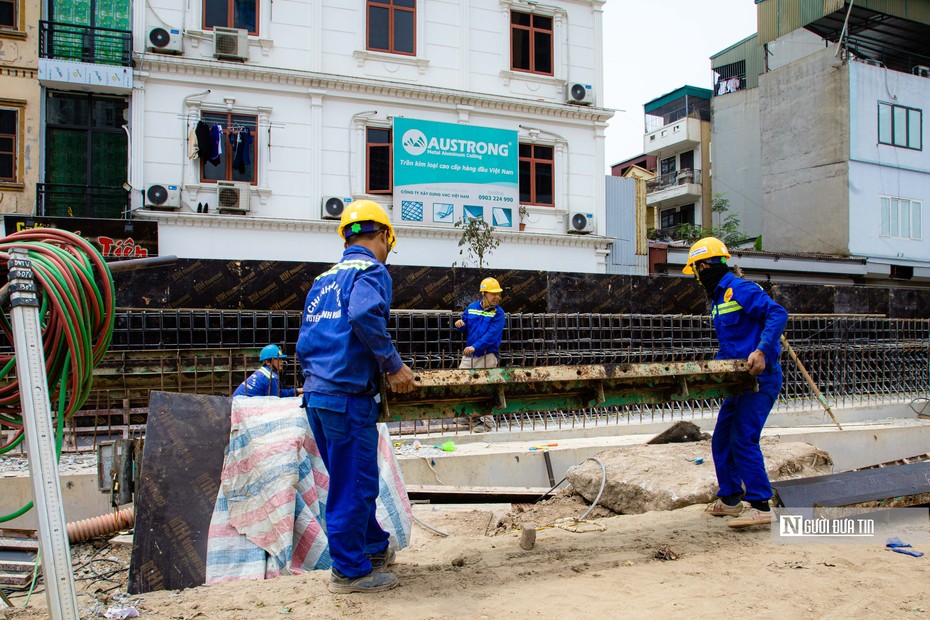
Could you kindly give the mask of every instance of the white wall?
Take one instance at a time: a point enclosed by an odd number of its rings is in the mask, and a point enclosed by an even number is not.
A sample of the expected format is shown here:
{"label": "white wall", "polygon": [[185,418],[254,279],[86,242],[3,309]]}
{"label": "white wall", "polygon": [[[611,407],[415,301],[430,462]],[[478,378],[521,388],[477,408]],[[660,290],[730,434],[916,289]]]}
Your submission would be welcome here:
{"label": "white wall", "polygon": [[[177,213],[136,210],[134,218],[159,220],[161,253],[203,258],[258,258],[318,261],[335,260],[327,223],[321,220],[320,200],[323,196],[370,197],[390,208],[391,197],[364,195],[365,125],[389,127],[394,116],[517,130],[522,141],[555,146],[555,208],[530,207],[525,233],[506,234],[491,263],[496,268],[558,269],[563,271],[604,272],[608,240],[565,234],[565,215],[577,210],[595,214],[601,235],[604,230],[604,126],[611,113],[597,108],[564,104],[564,80],[592,82],[600,101],[601,63],[600,1],[561,0],[536,9],[555,17],[555,76],[531,76],[509,71],[509,9],[530,10],[529,4],[499,0],[421,2],[417,13],[417,57],[389,55],[365,51],[365,1],[357,0],[261,1],[259,34],[250,38],[250,59],[245,63],[213,60],[212,34],[201,29],[201,4],[178,0],[136,0],[136,46],[144,51],[146,34],[151,26],[186,24],[184,55],[140,54],[131,114],[133,187],[140,190],[153,183],[182,185],[182,206]],[[247,215],[215,215],[215,185],[199,182],[199,162],[187,160],[187,131],[202,111],[227,111],[258,116],[260,126],[256,135],[258,182],[251,189]],[[398,236],[416,238],[392,260],[400,264],[449,265],[458,256],[457,233],[428,226],[398,226]],[[210,203],[210,215],[196,214],[197,203]],[[142,207],[141,192],[134,193],[134,209]]]}
{"label": "white wall", "polygon": [[759,107],[759,87],[712,98],[713,119],[711,144],[713,163],[713,193],[722,195],[729,200],[729,212],[740,217],[740,230],[750,238],[762,234],[763,225],[760,128]]}
{"label": "white wall", "polygon": [[[927,211],[930,206],[930,106],[930,79],[911,75],[853,62],[850,66],[850,253],[860,255],[901,259],[930,260],[930,232]],[[890,103],[923,110],[922,151],[878,143],[878,102]],[[880,199],[881,195],[922,201],[922,238],[917,240],[882,237],[880,233]]]}
{"label": "white wall", "polygon": [[[336,262],[342,254],[343,243],[337,232],[337,222],[314,222],[290,220],[264,220],[257,225],[248,226],[246,221],[235,216],[215,216],[193,215],[170,216],[162,214],[153,216],[159,223],[159,248],[161,254],[190,258],[233,258],[239,260],[279,260],[313,262]],[[567,271],[589,273],[605,273],[609,240],[591,235],[536,234],[513,232],[501,232],[496,235],[503,243],[486,258],[485,267],[553,271]],[[451,266],[463,264],[457,244],[459,236],[455,230],[397,227],[398,244],[388,260],[389,264],[408,265]]]}
{"label": "white wall", "polygon": [[827,45],[821,37],[807,30],[800,28],[774,40],[769,42],[766,47],[768,52],[768,70],[773,71],[794,61],[824,49]]}

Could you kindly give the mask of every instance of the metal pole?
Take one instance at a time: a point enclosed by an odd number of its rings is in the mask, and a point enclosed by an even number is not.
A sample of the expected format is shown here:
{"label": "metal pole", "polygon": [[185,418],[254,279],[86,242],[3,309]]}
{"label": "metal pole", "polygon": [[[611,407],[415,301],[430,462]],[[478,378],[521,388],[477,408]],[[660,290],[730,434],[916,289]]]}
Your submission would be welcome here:
{"label": "metal pole", "polygon": [[815,396],[841,432],[842,427],[833,413],[827,401],[811,377],[807,370],[794,351],[782,333],[780,340],[784,349],[792,360],[796,365]]}
{"label": "metal pole", "polygon": [[30,259],[25,249],[13,248],[8,262],[12,328],[24,428],[38,524],[39,543],[49,616],[54,620],[80,620],[72,569],[55,447],[55,430],[52,424],[51,412],[35,283]]}

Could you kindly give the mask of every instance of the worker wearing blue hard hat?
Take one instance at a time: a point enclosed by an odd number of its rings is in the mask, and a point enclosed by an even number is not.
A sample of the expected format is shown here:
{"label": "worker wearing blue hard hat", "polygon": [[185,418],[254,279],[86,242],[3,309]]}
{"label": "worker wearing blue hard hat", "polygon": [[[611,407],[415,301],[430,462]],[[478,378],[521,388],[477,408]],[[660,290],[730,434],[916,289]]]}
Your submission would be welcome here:
{"label": "worker wearing blue hard hat", "polygon": [[303,388],[280,388],[280,376],[285,366],[287,357],[278,345],[270,344],[262,348],[258,359],[263,365],[237,387],[231,396],[266,396],[289,397],[302,394]]}

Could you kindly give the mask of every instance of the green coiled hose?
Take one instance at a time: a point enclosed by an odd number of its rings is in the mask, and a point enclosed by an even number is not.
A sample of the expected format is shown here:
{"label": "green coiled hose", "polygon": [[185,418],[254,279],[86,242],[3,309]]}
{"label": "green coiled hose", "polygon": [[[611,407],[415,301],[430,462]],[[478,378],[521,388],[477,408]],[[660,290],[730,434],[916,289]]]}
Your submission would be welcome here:
{"label": "green coiled hose", "polygon": [[[103,358],[111,343],[115,318],[115,295],[112,276],[103,256],[88,241],[73,233],[55,228],[38,228],[18,232],[0,239],[0,263],[5,264],[9,261],[11,248],[25,248],[32,263],[39,301],[39,321],[42,328],[43,350],[51,402],[57,402],[56,425],[56,455],[60,458],[65,420],[81,408],[88,398],[93,378],[93,370]],[[5,442],[0,442],[0,455],[6,454],[21,444],[24,437],[18,380],[15,376],[15,353],[0,353],[0,428],[15,429],[15,434]],[[7,307],[0,314],[0,325],[8,341],[13,342],[12,328]],[[31,502],[18,510],[0,518],[0,523],[11,520],[27,512],[33,506]]]}

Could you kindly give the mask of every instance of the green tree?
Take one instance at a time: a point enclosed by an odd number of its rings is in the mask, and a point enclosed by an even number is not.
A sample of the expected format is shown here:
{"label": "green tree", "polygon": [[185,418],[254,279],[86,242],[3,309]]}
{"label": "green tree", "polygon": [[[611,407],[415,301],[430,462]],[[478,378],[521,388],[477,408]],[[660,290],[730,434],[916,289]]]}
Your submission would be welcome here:
{"label": "green tree", "polygon": [[458,244],[460,248],[459,252],[463,259],[463,265],[476,263],[479,269],[482,269],[487,258],[500,244],[500,240],[494,237],[494,228],[481,218],[464,218],[455,223],[455,227],[463,229]]}

